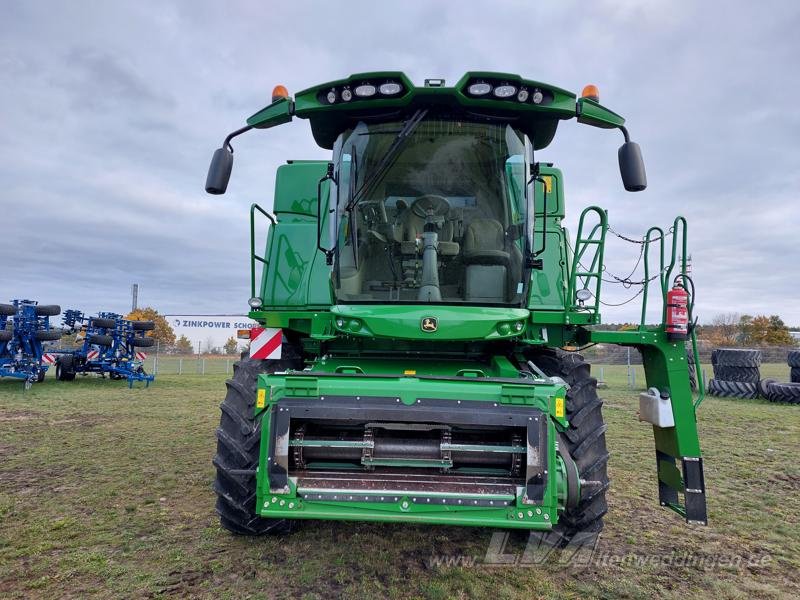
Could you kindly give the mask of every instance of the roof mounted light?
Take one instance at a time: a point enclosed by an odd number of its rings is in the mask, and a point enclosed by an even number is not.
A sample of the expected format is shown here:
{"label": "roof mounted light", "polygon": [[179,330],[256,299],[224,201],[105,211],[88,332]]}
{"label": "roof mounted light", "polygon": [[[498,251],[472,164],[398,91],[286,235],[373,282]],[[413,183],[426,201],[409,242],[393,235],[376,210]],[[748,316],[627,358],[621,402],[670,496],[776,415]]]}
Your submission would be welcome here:
{"label": "roof mounted light", "polygon": [[274,87],[272,94],[272,103],[282,99],[288,98],[289,94],[287,88],[282,85],[278,85]]}
{"label": "roof mounted light", "polygon": [[593,84],[589,84],[584,87],[581,96],[582,98],[586,98],[594,101],[599,103],[599,90],[597,86]]}
{"label": "roof mounted light", "polygon": [[541,90],[537,89],[533,91],[532,98],[532,102],[535,104],[540,104],[544,100],[544,96]]}
{"label": "roof mounted light", "polygon": [[355,95],[359,97],[369,97],[375,95],[377,91],[376,87],[374,85],[367,83],[359,85],[355,89]]}
{"label": "roof mounted light", "polygon": [[327,101],[331,104],[335,103],[337,99],[337,94],[335,89],[331,89],[327,94],[326,97]]}
{"label": "roof mounted light", "polygon": [[352,98],[352,93],[350,89],[346,88],[341,92],[341,96],[344,101],[349,102]]}
{"label": "roof mounted light", "polygon": [[468,93],[473,96],[483,96],[489,94],[493,87],[489,84],[484,82],[472,83],[468,88]]}
{"label": "roof mounted light", "polygon": [[518,92],[517,96],[517,100],[521,102],[524,102],[528,100],[529,94],[528,90],[524,88],[523,88]]}
{"label": "roof mounted light", "polygon": [[493,93],[494,96],[500,98],[508,98],[513,96],[517,92],[517,88],[515,86],[507,84],[503,84],[494,88]]}
{"label": "roof mounted light", "polygon": [[388,82],[380,85],[379,90],[382,95],[391,96],[400,93],[402,89],[399,83],[393,82]]}

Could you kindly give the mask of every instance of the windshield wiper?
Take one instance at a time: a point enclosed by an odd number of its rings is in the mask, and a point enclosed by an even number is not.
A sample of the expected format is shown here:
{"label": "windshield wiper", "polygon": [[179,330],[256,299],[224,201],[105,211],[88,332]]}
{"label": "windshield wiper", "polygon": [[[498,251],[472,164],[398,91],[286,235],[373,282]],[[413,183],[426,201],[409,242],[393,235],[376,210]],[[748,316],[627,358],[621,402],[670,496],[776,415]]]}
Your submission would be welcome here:
{"label": "windshield wiper", "polygon": [[[393,163],[403,145],[426,115],[429,109],[419,109],[406,121],[403,127],[398,133],[374,170],[368,176],[362,184],[351,196],[345,210],[349,213],[353,208],[382,178],[385,173]],[[353,176],[357,175],[354,169]]]}

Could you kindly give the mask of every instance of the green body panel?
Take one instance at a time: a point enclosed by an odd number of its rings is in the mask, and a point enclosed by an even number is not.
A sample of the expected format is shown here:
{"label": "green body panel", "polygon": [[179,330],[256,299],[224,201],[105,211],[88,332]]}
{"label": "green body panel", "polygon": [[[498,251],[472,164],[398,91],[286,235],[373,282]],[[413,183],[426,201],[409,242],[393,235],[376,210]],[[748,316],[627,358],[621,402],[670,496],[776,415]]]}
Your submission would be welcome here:
{"label": "green body panel", "polygon": [[[556,433],[568,426],[564,416],[555,414],[555,399],[564,396],[564,387],[548,380],[523,381],[515,363],[521,363],[522,349],[604,343],[634,346],[642,351],[648,387],[670,391],[675,427],[653,427],[659,484],[675,492],[685,492],[684,476],[676,462],[701,456],[694,410],[702,398],[695,400],[690,392],[684,344],[669,341],[662,326],[614,332],[600,330],[599,298],[607,217],[604,209],[589,207],[582,213],[575,239],[561,225],[566,213],[563,175],[559,169],[541,163],[533,185],[533,246],[542,267],[531,269],[526,305],[500,308],[474,305],[336,303],[333,294],[333,269],[316,245],[319,226],[322,247],[329,247],[329,182],[323,182],[318,211],[318,184],[327,172],[327,161],[294,161],[278,169],[273,209],[278,223],[270,228],[262,254],[251,258],[266,263],[255,294],[263,304],[249,315],[266,327],[282,328],[305,352],[306,371],[261,375],[258,386],[264,393],[264,403],[255,410],[262,421],[261,465],[267,465],[268,445],[275,435],[269,423],[282,398],[312,403],[332,397],[394,398],[411,413],[421,399],[435,398],[452,403],[453,412],[468,411],[478,403],[528,407],[549,414],[548,479],[542,504],[526,505],[519,494],[512,494],[509,507],[469,506],[473,496],[455,497],[464,505],[434,505],[448,494],[419,495],[423,501],[402,495],[392,502],[367,502],[356,498],[312,499],[291,482],[286,489],[271,490],[263,468],[258,468],[257,512],[266,517],[399,521],[537,529],[549,529],[557,521],[566,496],[565,464],[556,453]],[[536,149],[548,146],[560,121],[576,117],[579,122],[602,128],[621,128],[625,119],[590,99],[577,99],[569,91],[507,73],[468,72],[452,87],[416,87],[402,72],[361,73],[303,90],[292,100],[280,100],[252,116],[247,123],[256,128],[270,127],[298,117],[308,119],[316,142],[324,148],[332,148],[336,136],[358,119],[408,113],[418,108],[443,107],[512,122],[528,135]],[[468,96],[465,91],[470,82],[483,79],[540,89],[549,95],[549,101],[541,106]],[[326,104],[326,91],[386,80],[401,82],[403,91],[396,96]],[[672,263],[667,265],[661,241],[662,303],[678,251],[684,257],[681,274],[685,277],[685,224],[683,220],[684,247],[677,249],[673,238]],[[517,214],[522,211],[522,189],[510,190]],[[575,297],[578,290],[590,290],[591,298],[584,302]],[[426,318],[436,319],[435,330],[422,330]],[[677,501],[661,502],[683,514]],[[519,168],[522,164],[507,164],[505,176]],[[409,457],[405,466],[421,466]],[[340,442],[350,447],[359,442]]]}
{"label": "green body panel", "polygon": [[[276,190],[273,208],[278,225],[269,229],[264,256],[268,264],[263,270],[261,281],[261,297],[266,308],[277,309],[284,307],[313,307],[328,308],[332,302],[330,290],[330,268],[325,263],[325,257],[316,247],[317,225],[317,183],[325,172],[327,161],[294,161],[278,168],[276,179]],[[323,186],[327,191],[327,183]]]}

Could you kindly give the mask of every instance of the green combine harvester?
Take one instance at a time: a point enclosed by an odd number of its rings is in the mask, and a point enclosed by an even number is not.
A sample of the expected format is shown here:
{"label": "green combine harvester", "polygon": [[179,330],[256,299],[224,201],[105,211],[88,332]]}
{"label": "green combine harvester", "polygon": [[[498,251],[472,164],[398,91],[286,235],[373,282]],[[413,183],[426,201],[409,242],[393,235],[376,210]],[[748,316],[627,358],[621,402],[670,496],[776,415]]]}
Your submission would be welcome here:
{"label": "green combine harvester", "polygon": [[[252,129],[264,129],[307,118],[317,145],[333,151],[331,162],[291,160],[278,168],[272,215],[257,205],[251,206],[251,317],[262,325],[251,333],[251,351],[238,364],[224,401],[215,458],[217,506],[223,528],[239,534],[285,533],[300,519],[358,520],[551,530],[568,542],[579,532],[599,532],[607,509],[608,459],[600,400],[588,365],[574,349],[598,343],[619,344],[641,350],[649,391],[640,395],[640,418],[653,424],[659,502],[694,523],[707,523],[705,490],[695,411],[703,397],[691,393],[685,340],[692,340],[693,289],[686,267],[686,221],[680,216],[667,233],[653,226],[642,240],[646,279],[660,282],[662,324],[645,326],[648,286],[644,283],[641,327],[626,331],[603,331],[599,311],[607,212],[594,205],[583,210],[574,240],[562,225],[566,213],[562,171],[534,157],[553,140],[560,121],[571,120],[624,134],[618,162],[628,191],[642,191],[647,183],[639,147],[629,139],[623,118],[600,104],[597,89],[588,85],[581,97],[554,86],[503,73],[469,72],[450,88],[441,80],[428,80],[418,88],[400,71],[359,74],[304,90],[291,98],[282,85],[275,88],[271,104],[248,119],[214,154],[205,188],[211,194],[225,193],[232,168],[232,138]],[[256,220],[272,222],[265,242],[256,238]]]}

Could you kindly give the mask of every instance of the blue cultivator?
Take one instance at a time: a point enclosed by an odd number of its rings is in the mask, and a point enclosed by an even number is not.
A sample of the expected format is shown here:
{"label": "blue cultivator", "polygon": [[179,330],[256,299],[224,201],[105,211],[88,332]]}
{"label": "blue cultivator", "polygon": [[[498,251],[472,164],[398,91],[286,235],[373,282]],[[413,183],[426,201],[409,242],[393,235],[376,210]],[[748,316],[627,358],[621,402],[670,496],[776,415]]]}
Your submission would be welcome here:
{"label": "blue cultivator", "polygon": [[60,314],[60,307],[55,305],[39,305],[36,301],[24,300],[13,300],[11,304],[0,304],[0,377],[11,377],[25,380],[25,389],[29,389],[33,382],[42,382],[49,365],[55,359],[49,354],[44,352],[44,343],[59,340],[63,332],[50,326],[49,317]]}
{"label": "blue cultivator", "polygon": [[63,324],[71,332],[77,334],[77,340],[83,344],[75,350],[57,350],[58,357],[56,361],[56,378],[61,381],[72,381],[78,373],[84,374],[95,373],[104,377],[107,373],[110,379],[127,379],[130,388],[135,381],[143,381],[147,386],[155,378],[144,371],[143,364],[146,354],[138,349],[152,346],[155,340],[150,337],[145,337],[144,332],[155,329],[152,321],[130,321],[115,313],[102,312],[94,317],[86,317],[81,311],[67,310],[63,317]]}

